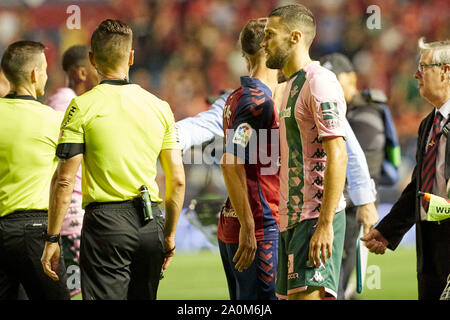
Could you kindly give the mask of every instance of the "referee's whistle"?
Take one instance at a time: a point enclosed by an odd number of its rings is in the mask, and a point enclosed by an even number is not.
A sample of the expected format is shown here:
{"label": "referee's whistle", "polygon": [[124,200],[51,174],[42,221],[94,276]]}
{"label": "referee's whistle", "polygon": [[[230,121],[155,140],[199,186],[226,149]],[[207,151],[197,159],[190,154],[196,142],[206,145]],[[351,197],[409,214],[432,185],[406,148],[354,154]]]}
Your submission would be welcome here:
{"label": "referee's whistle", "polygon": [[142,185],[139,190],[141,195],[143,206],[144,221],[147,222],[153,220],[152,210],[150,197],[148,189],[145,185]]}

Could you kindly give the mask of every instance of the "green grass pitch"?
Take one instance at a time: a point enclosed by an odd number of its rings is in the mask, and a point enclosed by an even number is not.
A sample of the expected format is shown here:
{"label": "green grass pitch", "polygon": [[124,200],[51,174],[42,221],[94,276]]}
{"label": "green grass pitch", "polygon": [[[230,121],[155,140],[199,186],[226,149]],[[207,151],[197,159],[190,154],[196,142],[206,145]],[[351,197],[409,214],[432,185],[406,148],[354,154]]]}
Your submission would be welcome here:
{"label": "green grass pitch", "polygon": [[[196,253],[177,253],[164,274],[164,278],[160,283],[158,294],[158,300],[229,300],[225,277],[219,253],[207,251]],[[388,250],[385,255],[379,255],[369,254],[367,279],[362,295],[357,295],[360,300],[417,300],[416,261],[415,247],[400,247],[394,252]],[[80,299],[80,295],[73,298]]]}

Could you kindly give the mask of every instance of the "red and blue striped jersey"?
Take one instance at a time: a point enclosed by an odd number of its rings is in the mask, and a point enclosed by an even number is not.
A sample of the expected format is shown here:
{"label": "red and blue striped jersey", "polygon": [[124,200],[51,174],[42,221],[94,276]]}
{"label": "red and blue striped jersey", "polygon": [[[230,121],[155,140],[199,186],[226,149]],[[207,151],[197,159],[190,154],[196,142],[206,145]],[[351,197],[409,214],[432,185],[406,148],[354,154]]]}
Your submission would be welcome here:
{"label": "red and blue striped jersey", "polygon": [[[248,196],[255,223],[255,233],[257,241],[277,240],[279,231],[278,225],[279,185],[279,118],[278,113],[274,106],[271,90],[257,78],[241,77],[241,87],[234,91],[227,100],[223,115],[223,127],[225,135],[225,152],[234,154],[245,167]],[[240,223],[229,199],[229,197],[221,210],[218,227],[218,238],[225,243],[239,243]]]}

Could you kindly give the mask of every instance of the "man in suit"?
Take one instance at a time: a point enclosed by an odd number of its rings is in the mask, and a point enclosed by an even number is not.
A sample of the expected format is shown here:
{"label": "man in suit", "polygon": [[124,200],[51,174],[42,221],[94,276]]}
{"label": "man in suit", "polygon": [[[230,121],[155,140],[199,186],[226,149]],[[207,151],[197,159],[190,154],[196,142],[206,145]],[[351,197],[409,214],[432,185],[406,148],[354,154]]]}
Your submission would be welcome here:
{"label": "man in suit", "polygon": [[421,96],[433,105],[434,109],[421,123],[419,129],[416,162],[411,181],[386,217],[368,234],[362,238],[371,252],[378,254],[384,254],[386,248],[393,250],[397,247],[405,233],[416,223],[417,270],[419,299],[438,299],[446,285],[447,277],[450,272],[450,218],[439,222],[427,221],[427,203],[423,202],[423,197],[418,198],[418,191],[428,192],[448,199],[447,181],[444,172],[446,166],[445,159],[450,151],[446,149],[447,137],[441,133],[443,127],[450,118],[450,40],[438,42],[425,43],[422,37],[419,41],[419,48],[421,52],[418,68],[414,76],[417,80]]}

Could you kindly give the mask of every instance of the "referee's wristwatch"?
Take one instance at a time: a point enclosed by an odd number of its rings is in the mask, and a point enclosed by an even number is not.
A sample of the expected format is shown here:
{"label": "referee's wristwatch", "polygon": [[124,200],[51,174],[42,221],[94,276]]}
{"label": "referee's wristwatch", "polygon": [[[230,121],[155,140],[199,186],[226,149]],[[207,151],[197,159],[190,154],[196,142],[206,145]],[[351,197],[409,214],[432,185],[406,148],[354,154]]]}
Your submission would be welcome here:
{"label": "referee's wristwatch", "polygon": [[47,230],[45,230],[42,235],[44,240],[47,242],[56,243],[58,242],[60,238],[60,234],[55,235],[51,235],[47,233]]}

